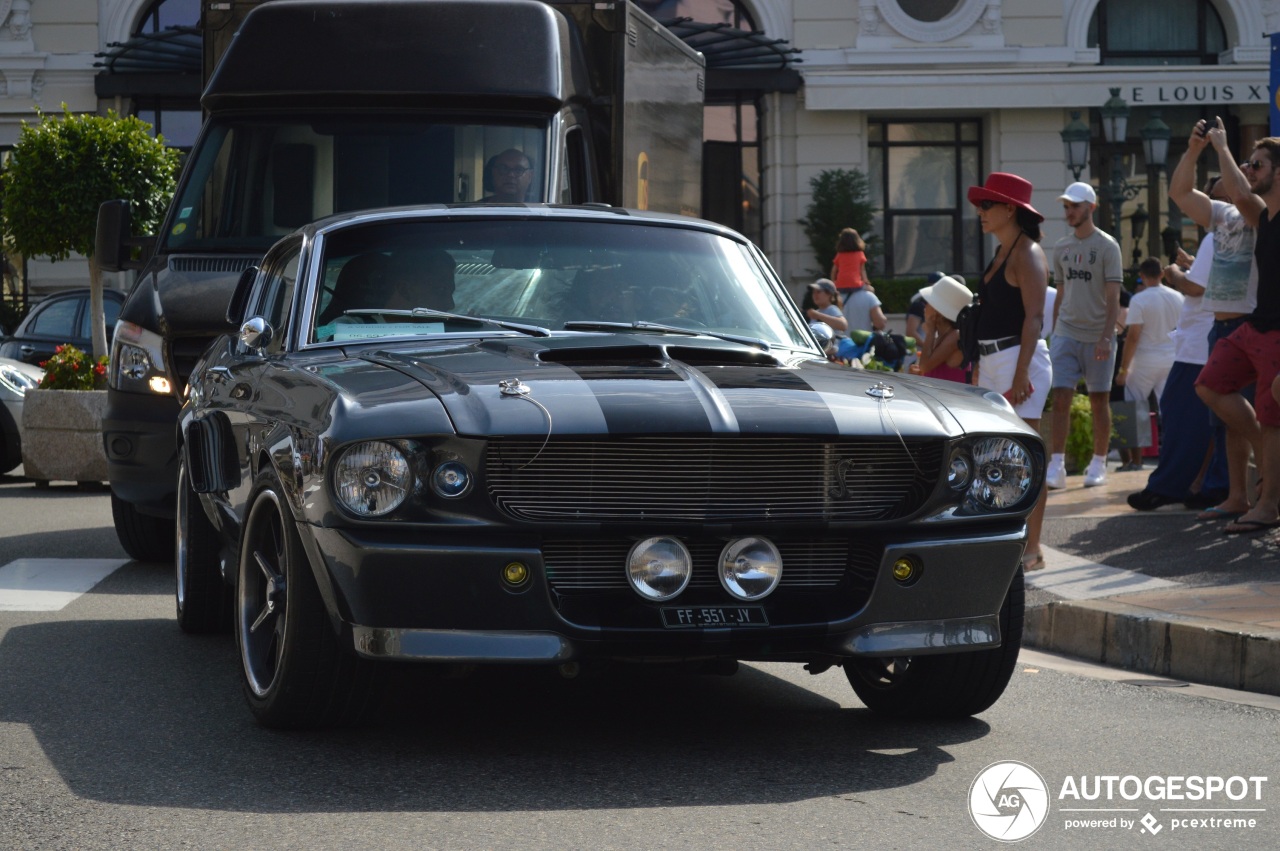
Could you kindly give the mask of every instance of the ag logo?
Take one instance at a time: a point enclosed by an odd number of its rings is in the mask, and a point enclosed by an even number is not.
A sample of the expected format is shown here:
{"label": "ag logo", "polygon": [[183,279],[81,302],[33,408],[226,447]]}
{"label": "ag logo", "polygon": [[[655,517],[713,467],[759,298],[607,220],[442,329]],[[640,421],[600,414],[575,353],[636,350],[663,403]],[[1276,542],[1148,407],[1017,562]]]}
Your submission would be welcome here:
{"label": "ag logo", "polygon": [[976,826],[989,837],[1003,842],[1017,842],[1034,834],[1045,822],[1049,809],[1049,796],[1046,783],[1036,770],[1021,762],[1005,761],[992,764],[979,773],[971,785],[968,804],[971,816]]}

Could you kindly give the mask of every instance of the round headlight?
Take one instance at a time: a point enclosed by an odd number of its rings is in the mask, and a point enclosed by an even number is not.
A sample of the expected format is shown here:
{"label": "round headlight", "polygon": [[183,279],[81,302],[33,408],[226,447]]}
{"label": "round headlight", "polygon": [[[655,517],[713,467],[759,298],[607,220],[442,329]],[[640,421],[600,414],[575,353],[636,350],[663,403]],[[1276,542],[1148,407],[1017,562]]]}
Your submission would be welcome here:
{"label": "round headlight", "polygon": [[672,599],[683,591],[691,578],[692,559],[687,548],[680,540],[669,537],[651,537],[636,543],[631,549],[627,559],[627,571],[629,582],[637,593],[648,600],[663,601]]}
{"label": "round headlight", "polygon": [[382,516],[394,510],[404,501],[411,484],[410,465],[404,454],[393,444],[381,441],[369,441],[355,444],[343,451],[336,461],[334,471],[334,483],[337,499],[345,508],[358,515],[366,517]]}
{"label": "round headlight", "polygon": [[472,479],[470,471],[464,464],[454,461],[450,461],[441,464],[435,468],[431,478],[432,490],[441,497],[448,498],[456,498],[465,494],[470,490]]}
{"label": "round headlight", "polygon": [[758,600],[764,598],[777,587],[782,571],[782,561],[777,547],[767,538],[753,536],[730,542],[721,553],[719,575],[720,583],[730,595],[742,600]]}
{"label": "round headlight", "polygon": [[974,441],[973,448],[974,475],[967,496],[973,507],[982,510],[997,510],[1010,509],[1022,501],[1032,487],[1033,467],[1030,455],[1020,443],[1009,438],[993,437]]}
{"label": "round headlight", "polygon": [[951,457],[947,474],[947,482],[949,487],[957,491],[962,490],[969,485],[972,472],[972,466],[969,458],[962,450],[956,450]]}

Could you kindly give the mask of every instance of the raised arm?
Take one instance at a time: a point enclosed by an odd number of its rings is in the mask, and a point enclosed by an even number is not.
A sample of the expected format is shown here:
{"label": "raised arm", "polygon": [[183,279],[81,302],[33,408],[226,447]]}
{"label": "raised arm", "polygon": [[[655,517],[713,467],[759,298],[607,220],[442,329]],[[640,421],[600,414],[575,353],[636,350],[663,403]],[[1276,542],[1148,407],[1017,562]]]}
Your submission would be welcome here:
{"label": "raised arm", "polygon": [[1196,123],[1188,140],[1187,147],[1170,177],[1168,194],[1171,201],[1202,228],[1209,229],[1212,225],[1212,201],[1205,193],[1195,188],[1195,171],[1200,155],[1209,144],[1206,121],[1202,119]]}
{"label": "raised arm", "polygon": [[1250,226],[1257,227],[1265,204],[1259,196],[1253,194],[1252,188],[1227,147],[1226,133],[1220,118],[1215,118],[1216,125],[1208,131],[1208,139],[1218,155],[1222,187]]}

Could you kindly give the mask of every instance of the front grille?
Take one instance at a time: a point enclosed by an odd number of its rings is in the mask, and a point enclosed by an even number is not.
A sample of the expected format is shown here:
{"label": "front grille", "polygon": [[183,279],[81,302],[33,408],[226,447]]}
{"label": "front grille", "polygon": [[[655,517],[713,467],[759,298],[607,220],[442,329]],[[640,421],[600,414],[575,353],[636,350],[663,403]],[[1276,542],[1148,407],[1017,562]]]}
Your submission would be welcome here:
{"label": "front grille", "polygon": [[170,257],[169,268],[174,272],[239,273],[260,262],[260,257],[246,256],[237,257],[217,256],[199,256],[182,255]]}
{"label": "front grille", "polygon": [[[596,593],[630,589],[626,574],[626,562],[633,540],[555,540],[544,542],[542,549],[548,583],[559,593]],[[817,590],[837,587],[844,578],[850,561],[850,548],[846,538],[814,541],[802,540],[794,541],[776,540],[784,567],[779,587],[784,589]],[[717,569],[720,555],[726,540],[685,540],[692,559],[693,570],[689,588],[718,588]]]}
{"label": "front grille", "polygon": [[180,393],[182,388],[187,382],[196,363],[209,347],[213,337],[180,337],[173,340],[170,345],[170,352],[173,367],[181,384],[176,390]]}
{"label": "front grille", "polygon": [[829,441],[792,438],[639,437],[610,440],[555,440],[495,439],[489,442],[486,459],[487,490],[496,507],[514,518],[533,521],[757,522],[880,521],[907,516],[917,511],[932,492],[940,472],[944,443],[941,439],[856,439]]}

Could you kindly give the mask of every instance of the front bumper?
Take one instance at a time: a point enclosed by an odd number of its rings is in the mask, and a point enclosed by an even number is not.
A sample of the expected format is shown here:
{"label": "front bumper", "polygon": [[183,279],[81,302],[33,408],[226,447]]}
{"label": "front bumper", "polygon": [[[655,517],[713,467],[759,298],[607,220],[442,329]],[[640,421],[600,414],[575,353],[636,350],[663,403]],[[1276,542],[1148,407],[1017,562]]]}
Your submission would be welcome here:
{"label": "front bumper", "polygon": [[[629,590],[585,597],[564,594],[549,580],[540,548],[431,545],[399,539],[390,543],[302,524],[300,532],[336,624],[349,630],[356,652],[368,658],[446,662],[556,664],[577,660],[617,658],[672,660],[723,657],[758,660],[833,657],[926,655],[988,648],[1000,645],[999,613],[1025,545],[1025,527],[1019,526],[949,538],[902,538],[882,542],[866,572],[864,587],[848,581],[821,591],[783,586],[761,602],[769,626],[674,629],[663,626],[662,606],[742,606],[716,586],[688,592],[665,604],[647,602]],[[517,590],[503,584],[502,568],[515,560],[530,568],[531,580]],[[894,580],[892,565],[907,556],[920,567],[911,582]]]}
{"label": "front bumper", "polygon": [[177,476],[176,428],[180,406],[177,397],[129,393],[109,389],[107,412],[102,425],[104,447],[108,463],[108,478],[114,494],[144,513],[162,517],[173,517],[175,513]]}

